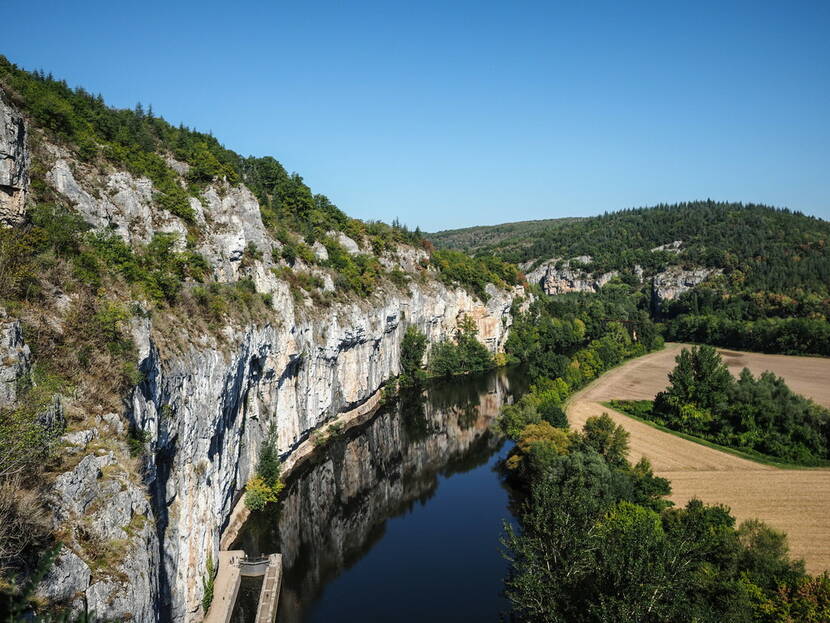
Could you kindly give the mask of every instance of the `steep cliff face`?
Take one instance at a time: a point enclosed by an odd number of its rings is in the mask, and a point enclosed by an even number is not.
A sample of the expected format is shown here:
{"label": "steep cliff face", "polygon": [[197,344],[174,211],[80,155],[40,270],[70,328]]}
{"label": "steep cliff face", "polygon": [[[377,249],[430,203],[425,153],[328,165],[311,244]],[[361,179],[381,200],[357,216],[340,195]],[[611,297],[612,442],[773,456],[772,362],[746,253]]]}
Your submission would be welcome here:
{"label": "steep cliff face", "polygon": [[[244,186],[217,181],[189,200],[195,217],[190,224],[155,204],[153,182],[122,171],[81,164],[67,149],[40,137],[38,156],[46,184],[60,201],[79,214],[95,229],[112,231],[130,245],[146,244],[159,232],[179,234],[177,245],[183,249],[186,241],[206,258],[214,282],[250,279],[270,303],[262,316],[246,322],[228,320],[207,332],[174,311],[135,315],[131,322],[142,381],[125,397],[124,413],[85,414],[62,438],[69,470],[57,476],[51,501],[56,530],[67,535],[67,545],[40,588],[41,597],[112,620],[185,621],[201,619],[202,580],[209,556],[216,560],[220,534],[256,462],[263,439],[273,430],[285,455],[325,421],[367,400],[399,371],[400,344],[407,326],[415,325],[433,342],[450,337],[463,317],[474,318],[481,340],[495,353],[502,349],[511,321],[509,310],[520,289],[508,291],[487,286],[487,304],[462,289],[444,286],[424,267],[426,252],[400,244],[378,257],[383,266],[411,275],[405,287],[384,281],[370,297],[341,297],[319,309],[310,295],[299,295],[280,276],[280,244],[264,226],[256,197]],[[26,123],[9,105],[0,104],[0,155],[13,154],[0,163],[0,191],[11,188],[19,204],[3,203],[1,218],[8,223],[22,218],[29,162],[25,147]],[[0,369],[0,400],[14,401],[14,382],[30,357],[15,319],[0,318],[0,340],[4,355]],[[297,261],[298,266],[319,277],[326,291],[335,290],[331,271]],[[336,233],[347,253],[371,253],[366,244]],[[57,293],[68,307],[76,294]],[[186,165],[169,160],[173,169],[186,171]],[[314,250],[319,258],[327,251],[319,245]]]}
{"label": "steep cliff face", "polygon": [[26,129],[24,121],[20,113],[2,100],[5,96],[0,90],[0,224],[12,225],[21,222],[24,214],[25,196],[28,183],[28,175],[29,155],[26,143]]}
{"label": "steep cliff face", "polygon": [[[389,292],[384,302],[345,305],[318,317],[295,318],[282,324],[230,329],[226,339],[231,349],[212,343],[190,347],[184,352],[163,357],[153,345],[151,327],[143,326],[141,370],[147,380],[133,394],[129,417],[151,435],[152,462],[147,473],[153,493],[163,565],[159,581],[164,610],[170,612],[174,621],[197,616],[201,597],[201,581],[208,555],[216,559],[220,533],[240,490],[253,471],[262,440],[274,426],[281,452],[287,452],[327,419],[366,400],[389,378],[399,372],[399,348],[406,326],[414,324],[433,340],[449,336],[462,316],[469,314],[477,320],[482,338],[499,350],[506,336],[511,297],[495,292],[486,307],[464,292],[433,285],[414,287],[410,296]],[[292,303],[287,299],[279,304],[291,317]]]}

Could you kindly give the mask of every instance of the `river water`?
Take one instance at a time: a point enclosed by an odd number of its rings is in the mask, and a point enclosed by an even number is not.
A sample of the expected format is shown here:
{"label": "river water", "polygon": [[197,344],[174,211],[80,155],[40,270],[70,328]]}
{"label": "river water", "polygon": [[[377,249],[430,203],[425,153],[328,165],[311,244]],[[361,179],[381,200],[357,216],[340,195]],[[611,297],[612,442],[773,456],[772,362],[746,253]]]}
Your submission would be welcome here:
{"label": "river water", "polygon": [[[381,410],[368,423],[345,432],[340,438],[317,450],[314,459],[296,470],[287,481],[284,499],[277,509],[252,514],[234,547],[253,555],[281,552],[284,570],[278,618],[279,623],[382,621],[496,621],[509,607],[501,591],[506,568],[499,543],[504,521],[512,521],[508,495],[494,467],[509,449],[492,428],[502,405],[520,396],[528,386],[522,369],[505,369],[474,377],[465,377],[431,384],[424,393],[407,394]],[[254,620],[257,595],[256,583],[240,592],[233,620],[240,623]]]}

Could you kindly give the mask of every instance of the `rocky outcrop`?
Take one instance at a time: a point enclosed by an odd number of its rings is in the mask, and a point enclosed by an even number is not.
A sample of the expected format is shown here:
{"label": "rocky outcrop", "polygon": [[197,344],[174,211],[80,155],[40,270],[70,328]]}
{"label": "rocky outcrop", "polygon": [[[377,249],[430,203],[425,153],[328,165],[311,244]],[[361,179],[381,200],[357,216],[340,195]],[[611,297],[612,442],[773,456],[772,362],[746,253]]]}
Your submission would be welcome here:
{"label": "rocky outcrop", "polygon": [[4,309],[0,306],[0,409],[12,405],[17,397],[20,380],[30,372],[30,349],[24,342],[20,322],[16,319],[9,318]]}
{"label": "rocky outcrop", "polygon": [[572,266],[572,264],[589,264],[593,258],[589,256],[582,256],[568,260],[553,259],[543,263],[527,275],[528,282],[538,284],[546,294],[553,295],[564,294],[570,292],[596,292],[617,275],[618,271],[612,271],[599,275],[595,275],[578,266]]}
{"label": "rocky outcrop", "polygon": [[0,90],[0,224],[7,225],[19,224],[23,220],[25,213],[25,197],[28,187],[29,154],[26,141],[26,128],[23,118],[16,110],[6,103],[4,94]]}
{"label": "rocky outcrop", "polygon": [[[599,274],[591,273],[580,266],[589,265],[593,259],[589,256],[580,256],[568,260],[552,259],[542,263],[526,275],[529,283],[538,284],[546,294],[557,295],[572,292],[597,292],[620,273],[617,270]],[[653,292],[656,302],[672,299],[719,274],[723,270],[700,267],[688,269],[678,265],[672,265],[664,270],[654,273],[650,273]],[[678,240],[651,249],[651,252],[664,252],[679,254],[683,252],[683,241]],[[632,272],[639,283],[647,282],[649,278],[640,265],[635,265]],[[519,267],[526,271],[534,265],[533,261]]]}
{"label": "rocky outcrop", "polygon": [[721,273],[723,270],[706,268],[685,269],[679,266],[673,266],[656,274],[653,279],[653,289],[654,295],[658,301],[672,300],[687,291]]}
{"label": "rocky outcrop", "polygon": [[663,244],[649,250],[653,253],[662,251],[671,253],[678,254],[682,252],[683,240],[676,240],[669,243]]}

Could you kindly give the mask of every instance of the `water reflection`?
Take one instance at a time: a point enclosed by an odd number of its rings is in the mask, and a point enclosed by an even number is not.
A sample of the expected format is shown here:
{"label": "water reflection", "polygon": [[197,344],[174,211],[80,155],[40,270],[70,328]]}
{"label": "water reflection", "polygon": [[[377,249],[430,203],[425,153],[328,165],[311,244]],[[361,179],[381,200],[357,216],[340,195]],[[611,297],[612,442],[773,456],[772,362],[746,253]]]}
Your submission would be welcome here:
{"label": "water reflection", "polygon": [[[389,518],[405,516],[434,497],[440,478],[469,471],[486,464],[503,443],[491,426],[503,404],[526,390],[522,370],[503,370],[484,375],[433,383],[423,392],[404,392],[396,402],[382,409],[369,423],[349,431],[317,453],[315,459],[294,473],[287,484],[285,497],[277,513],[255,513],[244,528],[237,545],[251,555],[275,552],[283,553],[284,572],[278,621],[290,623],[309,620],[310,608],[318,601],[325,587],[362,559],[384,536]],[[506,514],[498,480],[494,474],[474,486],[476,496],[499,496],[492,512]],[[416,525],[408,539],[434,539],[433,531],[440,530],[441,517],[432,517],[430,525]],[[498,534],[486,534],[480,546],[496,550]],[[379,577],[375,586],[364,588],[374,594],[383,590],[383,580]],[[412,547],[413,543],[383,543],[389,547]]]}

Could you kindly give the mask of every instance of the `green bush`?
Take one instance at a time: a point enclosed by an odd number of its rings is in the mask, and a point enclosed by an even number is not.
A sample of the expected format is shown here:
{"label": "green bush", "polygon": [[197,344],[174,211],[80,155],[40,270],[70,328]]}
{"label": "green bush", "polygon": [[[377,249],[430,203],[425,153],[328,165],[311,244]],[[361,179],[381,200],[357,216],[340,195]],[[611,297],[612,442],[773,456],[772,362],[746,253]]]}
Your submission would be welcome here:
{"label": "green bush", "polygon": [[478,331],[475,323],[471,317],[465,317],[459,324],[454,341],[445,340],[434,345],[429,355],[429,368],[431,373],[436,376],[448,377],[454,375],[486,371],[494,366],[493,356],[477,338]]}
{"label": "green bush", "polygon": [[426,350],[427,340],[426,336],[414,326],[408,326],[401,344],[400,366],[401,364],[401,384],[404,386],[418,385],[424,381],[426,376],[425,372],[422,368],[422,362]]}
{"label": "green bush", "polygon": [[522,282],[521,274],[516,267],[492,256],[478,257],[471,257],[459,251],[449,250],[436,250],[431,254],[430,263],[439,270],[439,279],[448,285],[460,285],[485,302],[489,299],[485,289],[487,284],[492,283],[497,286],[514,285]]}
{"label": "green bush", "polygon": [[669,375],[670,386],[656,396],[650,413],[643,404],[639,406],[638,414],[675,430],[696,436],[721,445],[801,465],[821,465],[830,460],[830,411],[791,391],[783,379],[767,371],[756,378],[745,368],[737,380],[732,377],[717,351],[708,345],[684,350],[677,357],[677,366]]}
{"label": "green bush", "polygon": [[215,580],[218,570],[213,561],[212,554],[208,554],[205,573],[202,580],[203,586],[202,607],[204,613],[207,613],[213,601],[215,586]]}
{"label": "green bush", "polygon": [[268,503],[277,502],[284,485],[281,479],[281,464],[277,448],[276,432],[272,429],[263,443],[259,454],[256,474],[248,482],[246,486],[245,501],[247,507],[255,511],[262,510]]}

